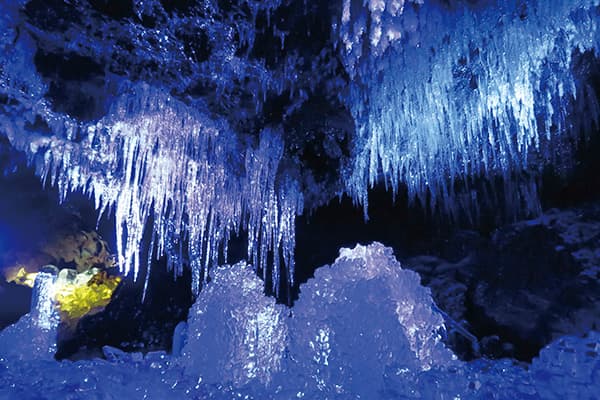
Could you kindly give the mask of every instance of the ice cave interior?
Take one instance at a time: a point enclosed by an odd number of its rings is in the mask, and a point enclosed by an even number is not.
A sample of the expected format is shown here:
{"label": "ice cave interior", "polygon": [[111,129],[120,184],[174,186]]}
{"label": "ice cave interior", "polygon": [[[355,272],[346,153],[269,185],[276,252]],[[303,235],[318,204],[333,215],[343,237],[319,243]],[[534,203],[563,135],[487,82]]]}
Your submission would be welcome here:
{"label": "ice cave interior", "polygon": [[600,400],[600,0],[0,0],[0,399],[561,399]]}

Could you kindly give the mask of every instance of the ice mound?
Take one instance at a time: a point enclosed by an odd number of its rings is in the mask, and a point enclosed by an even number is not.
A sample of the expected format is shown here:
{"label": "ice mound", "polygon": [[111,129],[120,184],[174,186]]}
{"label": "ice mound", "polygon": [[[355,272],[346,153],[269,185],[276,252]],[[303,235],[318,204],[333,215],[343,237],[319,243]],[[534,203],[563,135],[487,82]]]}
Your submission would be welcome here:
{"label": "ice mound", "polygon": [[547,399],[592,399],[600,397],[600,333],[593,331],[584,338],[569,336],[564,337],[552,343],[540,352],[539,357],[533,360],[530,372],[536,384],[536,388],[541,397]]}
{"label": "ice mound", "polygon": [[378,242],[367,246],[358,245],[353,249],[341,249],[340,255],[333,265],[320,268],[315,273],[315,278],[302,286],[300,298],[293,309],[293,317],[290,321],[290,355],[307,377],[306,389],[322,392],[326,395],[358,395],[362,398],[376,398],[384,383],[384,376],[388,371],[405,370],[421,371],[454,364],[456,357],[442,344],[440,333],[444,328],[442,316],[431,308],[433,303],[429,289],[420,285],[420,279],[417,273],[402,269],[391,250]]}
{"label": "ice mound", "polygon": [[191,375],[203,382],[214,383],[231,383],[235,386],[243,386],[256,379],[264,385],[270,382],[272,374],[280,369],[287,339],[286,310],[284,306],[276,304],[275,299],[265,296],[263,292],[263,281],[259,279],[253,268],[242,262],[230,267],[226,266],[217,268],[211,273],[211,281],[203,290],[190,311],[188,322],[187,342],[183,349],[183,363],[186,374]]}

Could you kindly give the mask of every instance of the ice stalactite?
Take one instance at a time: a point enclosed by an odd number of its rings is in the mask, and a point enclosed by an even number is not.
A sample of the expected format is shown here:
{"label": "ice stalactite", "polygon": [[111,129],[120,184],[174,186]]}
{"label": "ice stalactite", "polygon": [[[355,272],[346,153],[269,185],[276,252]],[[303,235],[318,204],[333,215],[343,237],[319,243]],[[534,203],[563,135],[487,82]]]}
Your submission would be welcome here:
{"label": "ice stalactite", "polygon": [[[353,114],[357,128],[352,166],[346,178],[347,190],[357,202],[367,207],[367,192],[375,183],[383,181],[395,191],[402,182],[407,185],[410,197],[416,197],[433,208],[438,206],[450,213],[461,207],[456,196],[456,185],[469,185],[469,178],[501,176],[509,183],[513,172],[539,170],[558,153],[566,159],[573,143],[577,141],[581,128],[588,132],[593,125],[598,126],[599,107],[592,89],[576,78],[573,68],[574,54],[597,50],[600,43],[598,0],[509,2],[488,2],[484,5],[470,2],[405,1],[399,0],[362,2],[345,0],[338,28],[338,46],[351,81],[347,103]],[[525,184],[519,199],[529,207],[537,208],[536,186]],[[477,193],[473,192],[471,202],[477,204]]]}
{"label": "ice stalactite", "polygon": [[227,243],[231,234],[243,229],[249,233],[248,248],[249,258],[266,274],[272,272],[274,289],[279,289],[280,270],[279,257],[274,257],[274,266],[267,265],[268,253],[284,254],[287,279],[293,277],[294,217],[302,208],[301,196],[293,181],[277,181],[283,145],[279,132],[265,129],[256,145],[243,146],[224,121],[217,121],[148,85],[139,85],[127,90],[114,105],[109,115],[94,124],[76,127],[79,138],[76,142],[55,137],[32,141],[42,151],[35,153],[39,175],[57,185],[63,198],[73,191],[82,190],[95,198],[96,207],[103,213],[108,209],[115,209],[118,260],[123,272],[137,275],[144,262],[141,252],[147,223],[152,225],[156,255],[166,254],[169,265],[179,276],[187,259],[190,263],[196,292],[211,267],[219,263],[219,257],[227,257]]}

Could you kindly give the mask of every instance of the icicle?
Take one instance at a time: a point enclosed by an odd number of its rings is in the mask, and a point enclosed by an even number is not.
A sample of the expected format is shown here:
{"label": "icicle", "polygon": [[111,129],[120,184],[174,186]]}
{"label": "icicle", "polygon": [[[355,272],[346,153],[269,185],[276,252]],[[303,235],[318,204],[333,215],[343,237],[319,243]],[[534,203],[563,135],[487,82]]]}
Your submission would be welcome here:
{"label": "icicle", "polygon": [[[431,208],[440,200],[452,203],[454,195],[449,187],[456,180],[485,171],[486,175],[510,176],[508,171],[528,168],[532,153],[552,153],[571,137],[577,138],[580,126],[585,123],[590,105],[592,115],[598,115],[598,108],[593,103],[583,106],[572,103],[582,89],[575,84],[571,67],[573,50],[582,52],[599,48],[598,0],[556,1],[551,5],[541,1],[527,2],[527,17],[521,18],[517,1],[500,2],[476,8],[460,2],[450,7],[441,6],[436,2],[384,0],[364,1],[362,7],[349,0],[342,3],[338,44],[346,69],[352,80],[346,101],[355,119],[358,136],[354,150],[352,172],[346,179],[346,189],[356,202],[366,204],[368,189],[382,180],[396,190],[398,180],[407,184],[409,193],[423,201],[426,193],[431,192]],[[580,121],[569,128],[564,110],[573,109],[581,114]],[[550,143],[551,126],[558,128],[558,137]]]}
{"label": "icicle", "polygon": [[146,274],[143,289],[142,299],[142,303],[144,303],[146,297],[151,271],[153,257],[155,244],[155,239],[156,235],[153,231],[148,251],[148,256],[146,266]]}
{"label": "icicle", "polygon": [[[153,253],[166,256],[168,268],[177,276],[183,272],[183,263],[188,262],[192,270],[193,290],[197,294],[210,269],[219,263],[220,251],[228,252],[224,242],[229,239],[231,231],[245,226],[248,231],[248,253],[257,269],[273,273],[272,282],[277,289],[279,282],[279,254],[285,254],[284,263],[290,266],[289,248],[294,246],[288,233],[279,241],[280,229],[293,229],[295,214],[286,213],[286,204],[280,198],[287,195],[288,186],[279,187],[277,180],[284,146],[281,132],[269,129],[263,131],[258,144],[249,145],[241,160],[238,133],[230,130],[227,124],[172,98],[161,90],[147,85],[133,85],[123,90],[123,94],[112,106],[109,114],[97,123],[78,128],[83,133],[76,143],[66,138],[54,137],[42,156],[40,176],[49,177],[61,190],[63,200],[70,191],[83,190],[94,197],[96,206],[102,214],[107,208],[114,209],[116,231],[118,263],[122,272],[137,279],[142,266],[140,250],[148,221],[153,221],[151,247],[144,261],[148,266],[144,286],[145,299]],[[65,122],[71,136],[76,136],[73,126]],[[266,265],[269,258],[273,258],[273,266]],[[295,193],[288,198],[297,198],[301,194]],[[240,162],[247,168],[239,171]]]}

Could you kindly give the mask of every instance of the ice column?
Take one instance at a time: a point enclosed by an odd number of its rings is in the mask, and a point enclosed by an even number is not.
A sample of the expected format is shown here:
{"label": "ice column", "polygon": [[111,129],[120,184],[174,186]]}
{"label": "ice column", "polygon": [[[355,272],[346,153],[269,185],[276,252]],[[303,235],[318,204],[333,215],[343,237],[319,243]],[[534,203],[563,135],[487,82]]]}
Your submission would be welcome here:
{"label": "ice column", "polygon": [[0,358],[11,360],[52,360],[56,351],[57,328],[60,322],[55,303],[55,283],[57,276],[57,269],[52,266],[46,266],[37,274],[34,284],[31,309],[29,313],[22,317],[19,321],[0,332]]}
{"label": "ice column", "polygon": [[32,327],[32,344],[36,353],[41,357],[45,358],[44,355],[53,356],[56,351],[56,340],[59,317],[56,309],[55,296],[55,284],[57,277],[57,268],[50,266],[46,266],[37,275],[35,279],[32,295],[31,313]]}

